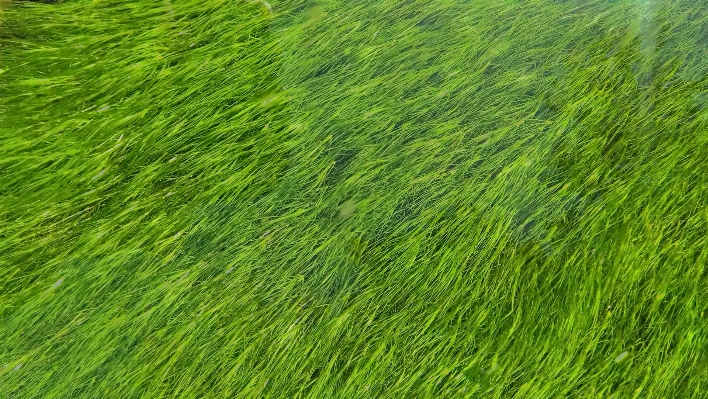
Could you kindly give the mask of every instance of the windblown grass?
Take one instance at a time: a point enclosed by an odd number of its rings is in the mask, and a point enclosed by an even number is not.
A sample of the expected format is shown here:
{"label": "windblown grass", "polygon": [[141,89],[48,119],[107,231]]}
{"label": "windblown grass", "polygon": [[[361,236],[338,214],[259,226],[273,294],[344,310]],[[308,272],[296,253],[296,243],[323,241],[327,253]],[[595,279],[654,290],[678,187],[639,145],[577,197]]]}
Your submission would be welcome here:
{"label": "windblown grass", "polygon": [[0,33],[0,397],[35,398],[605,398],[702,398],[708,391],[708,243],[708,4],[693,0],[301,1],[75,1],[57,4],[1,3]]}

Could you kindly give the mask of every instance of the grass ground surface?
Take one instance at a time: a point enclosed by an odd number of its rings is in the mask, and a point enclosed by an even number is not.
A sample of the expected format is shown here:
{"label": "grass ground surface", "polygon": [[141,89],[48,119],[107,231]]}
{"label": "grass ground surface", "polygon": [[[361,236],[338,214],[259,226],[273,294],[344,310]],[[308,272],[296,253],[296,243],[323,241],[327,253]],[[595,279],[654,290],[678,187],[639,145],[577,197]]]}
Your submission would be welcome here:
{"label": "grass ground surface", "polygon": [[692,0],[491,0],[281,1],[198,0],[133,1],[79,0],[56,4],[0,3],[0,398],[708,398],[708,3]]}

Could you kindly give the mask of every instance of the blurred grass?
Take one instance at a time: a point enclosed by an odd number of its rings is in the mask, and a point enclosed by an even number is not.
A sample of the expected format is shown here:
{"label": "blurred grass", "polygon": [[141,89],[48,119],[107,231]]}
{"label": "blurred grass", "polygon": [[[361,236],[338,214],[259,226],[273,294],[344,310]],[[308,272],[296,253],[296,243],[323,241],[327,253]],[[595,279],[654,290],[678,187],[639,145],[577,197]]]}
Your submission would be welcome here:
{"label": "blurred grass", "polygon": [[707,277],[708,90],[708,5],[690,0],[664,1],[317,1],[76,1],[50,5],[19,2],[2,5],[0,28],[0,397],[35,398],[105,397],[382,398],[421,397],[559,398],[700,398],[708,386]]}

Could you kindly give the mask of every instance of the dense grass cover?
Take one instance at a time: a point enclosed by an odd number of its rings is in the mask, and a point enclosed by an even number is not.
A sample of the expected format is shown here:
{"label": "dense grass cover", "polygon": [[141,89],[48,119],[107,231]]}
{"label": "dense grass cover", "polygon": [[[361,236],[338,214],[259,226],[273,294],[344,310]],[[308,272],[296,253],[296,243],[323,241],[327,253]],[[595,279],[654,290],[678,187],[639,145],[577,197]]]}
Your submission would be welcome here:
{"label": "dense grass cover", "polygon": [[0,2],[0,398],[703,398],[708,392],[708,3],[694,0],[460,0],[310,1],[176,0],[152,1],[75,0],[56,4]]}

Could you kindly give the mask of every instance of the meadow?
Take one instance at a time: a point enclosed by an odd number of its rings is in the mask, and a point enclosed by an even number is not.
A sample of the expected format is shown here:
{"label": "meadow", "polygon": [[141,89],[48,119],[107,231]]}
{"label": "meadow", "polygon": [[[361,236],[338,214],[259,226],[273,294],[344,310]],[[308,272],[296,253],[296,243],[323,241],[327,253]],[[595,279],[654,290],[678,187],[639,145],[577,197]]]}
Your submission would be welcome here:
{"label": "meadow", "polygon": [[58,3],[0,2],[0,398],[703,398],[708,397],[708,26],[708,3],[694,0],[159,0],[68,0]]}

